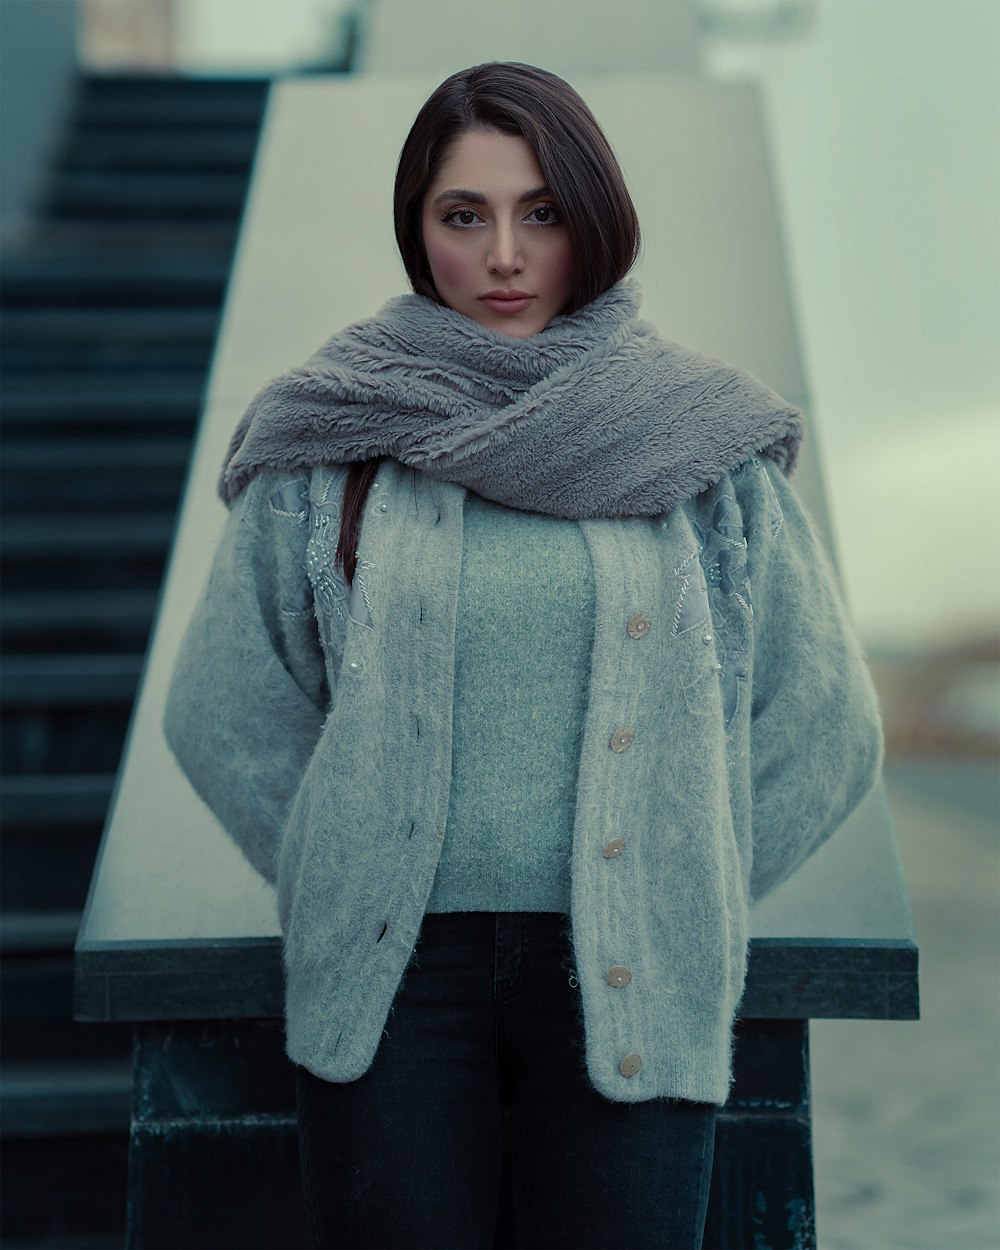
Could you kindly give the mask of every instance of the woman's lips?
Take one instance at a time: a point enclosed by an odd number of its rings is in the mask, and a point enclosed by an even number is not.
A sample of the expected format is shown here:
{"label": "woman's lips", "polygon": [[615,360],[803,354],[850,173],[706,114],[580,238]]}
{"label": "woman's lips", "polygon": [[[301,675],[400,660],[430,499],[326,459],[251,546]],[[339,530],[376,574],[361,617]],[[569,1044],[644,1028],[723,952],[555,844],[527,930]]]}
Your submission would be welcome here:
{"label": "woman's lips", "polygon": [[534,297],[526,293],[517,291],[509,292],[493,292],[481,297],[481,301],[493,310],[502,314],[515,314],[523,311],[529,307]]}

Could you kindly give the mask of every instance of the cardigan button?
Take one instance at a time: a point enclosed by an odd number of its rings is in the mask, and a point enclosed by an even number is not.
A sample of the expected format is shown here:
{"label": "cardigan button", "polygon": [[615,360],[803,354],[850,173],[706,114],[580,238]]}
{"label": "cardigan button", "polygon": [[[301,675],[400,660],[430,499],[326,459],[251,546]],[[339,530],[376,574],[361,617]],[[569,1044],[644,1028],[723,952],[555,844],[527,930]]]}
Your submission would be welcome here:
{"label": "cardigan button", "polygon": [[616,838],[607,842],[603,848],[602,853],[605,858],[610,860],[616,858],[622,854],[626,848],[626,844],[624,840],[620,838]]}
{"label": "cardigan button", "polygon": [[625,1077],[632,1077],[639,1071],[642,1065],[642,1060],[641,1056],[635,1053],[630,1053],[624,1057],[619,1066],[620,1073]]}
{"label": "cardigan button", "polygon": [[632,744],[634,740],[634,731],[628,727],[621,727],[613,735],[610,741],[611,750],[616,753],[621,753],[628,749]]}
{"label": "cardigan button", "polygon": [[649,614],[641,612],[633,615],[629,620],[627,624],[627,632],[630,637],[634,639],[640,639],[646,636],[651,630],[651,618]]}
{"label": "cardigan button", "polygon": [[632,979],[632,975],[629,969],[623,966],[613,966],[608,971],[606,978],[609,985],[614,988],[619,988],[624,987],[630,984]]}

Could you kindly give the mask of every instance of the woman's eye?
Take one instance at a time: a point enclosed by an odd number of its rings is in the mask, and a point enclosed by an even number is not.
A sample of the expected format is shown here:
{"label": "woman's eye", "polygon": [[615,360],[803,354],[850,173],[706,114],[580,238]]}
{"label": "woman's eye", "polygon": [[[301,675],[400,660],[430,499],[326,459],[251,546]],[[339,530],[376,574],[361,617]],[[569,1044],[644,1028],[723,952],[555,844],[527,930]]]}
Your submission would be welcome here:
{"label": "woman's eye", "polygon": [[558,223],[560,219],[558,211],[553,205],[542,205],[532,211],[529,215],[529,220],[534,219],[536,224],[550,225]]}
{"label": "woman's eye", "polygon": [[444,216],[443,221],[447,224],[458,226],[473,226],[478,219],[478,214],[472,210],[466,209],[454,209]]}

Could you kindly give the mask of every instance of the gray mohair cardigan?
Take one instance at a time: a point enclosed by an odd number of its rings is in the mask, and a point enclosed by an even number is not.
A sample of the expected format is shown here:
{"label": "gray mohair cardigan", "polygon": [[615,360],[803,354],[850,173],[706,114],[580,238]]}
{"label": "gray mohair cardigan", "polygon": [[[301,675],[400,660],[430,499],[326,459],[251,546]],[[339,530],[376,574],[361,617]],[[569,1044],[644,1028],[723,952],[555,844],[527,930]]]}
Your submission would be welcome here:
{"label": "gray mohair cardigan", "polygon": [[[701,493],[657,518],[579,521],[594,566],[596,620],[575,806],[571,922],[591,1083],[602,1095],[619,1102],[668,1097],[724,1103],[731,1079],[731,1030],[745,978],[749,903],[783,880],[841,823],[874,783],[881,759],[881,735],[875,695],[824,552],[779,467],[753,458]],[[351,1081],[369,1069],[416,942],[444,840],[451,767],[454,654],[465,489],[385,459],[366,503],[353,591],[332,564],[346,466],[259,473],[234,505],[207,587],[181,649],[165,713],[168,740],[194,785],[257,869],[277,886],[285,955],[287,1047],[291,1059],[330,1081]],[[618,964],[631,970],[628,985],[610,985],[607,971]]]}

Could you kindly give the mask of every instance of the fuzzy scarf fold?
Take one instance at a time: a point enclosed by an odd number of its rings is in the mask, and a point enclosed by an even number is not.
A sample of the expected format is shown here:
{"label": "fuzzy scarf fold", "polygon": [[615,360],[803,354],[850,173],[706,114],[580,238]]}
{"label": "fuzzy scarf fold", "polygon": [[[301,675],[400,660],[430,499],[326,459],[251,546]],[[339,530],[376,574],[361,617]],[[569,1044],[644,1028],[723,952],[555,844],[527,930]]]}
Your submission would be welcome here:
{"label": "fuzzy scarf fold", "polygon": [[503,335],[425,297],[407,293],[388,302],[375,317],[349,326],[331,338],[304,364],[273,379],[255,396],[232,437],[219,483],[219,495],[230,506],[256,472],[389,457],[506,506],[571,519],[657,515],[696,494],[757,453],[772,458],[788,473],[793,469],[802,435],[802,414],[748,373],[665,339],[638,317],[639,294],[635,280],[624,280],[573,314],[557,317],[541,332],[525,340]]}

